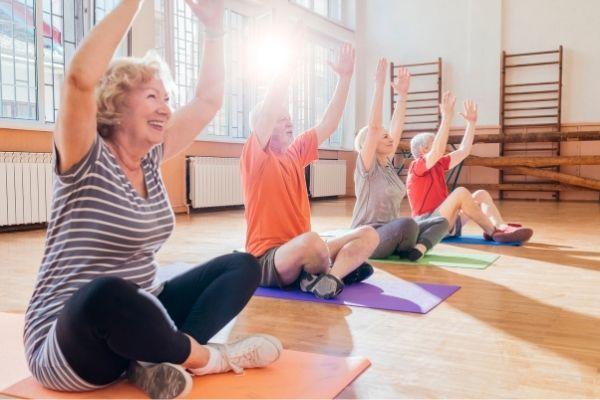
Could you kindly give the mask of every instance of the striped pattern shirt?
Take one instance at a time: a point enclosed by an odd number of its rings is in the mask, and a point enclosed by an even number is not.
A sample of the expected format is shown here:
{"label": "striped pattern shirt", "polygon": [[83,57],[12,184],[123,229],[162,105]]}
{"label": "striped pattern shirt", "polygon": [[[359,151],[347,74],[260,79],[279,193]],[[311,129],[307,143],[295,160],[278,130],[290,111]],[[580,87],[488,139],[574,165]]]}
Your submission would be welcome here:
{"label": "striped pattern shirt", "polygon": [[100,276],[117,276],[132,282],[156,296],[163,287],[155,282],[156,267],[155,254],[170,235],[174,224],[174,218],[159,169],[162,156],[162,146],[156,146],[143,158],[141,164],[147,188],[147,198],[142,198],[135,190],[102,138],[98,134],[94,145],[81,161],[64,173],[58,173],[57,160],[54,156],[54,175],[52,209],[46,236],[45,250],[34,291],[26,313],[24,336],[26,356],[30,370],[36,379],[48,388],[66,391],[80,391],[98,388],[80,378],[67,363],[58,345],[55,333],[56,320],[65,303],[80,287]]}

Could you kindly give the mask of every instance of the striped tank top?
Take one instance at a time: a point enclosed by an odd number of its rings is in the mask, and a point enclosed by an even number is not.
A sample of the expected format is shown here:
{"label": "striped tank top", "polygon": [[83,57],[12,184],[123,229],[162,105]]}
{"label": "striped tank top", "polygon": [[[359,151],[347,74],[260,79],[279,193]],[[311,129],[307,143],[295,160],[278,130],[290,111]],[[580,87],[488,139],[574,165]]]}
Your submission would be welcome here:
{"label": "striped tank top", "polygon": [[80,391],[98,388],[80,378],[67,363],[58,345],[55,334],[56,320],[66,301],[82,286],[98,277],[113,276],[125,279],[154,295],[158,294],[163,287],[155,282],[156,264],[155,255],[173,230],[174,218],[159,169],[162,156],[162,146],[155,146],[142,160],[141,164],[147,188],[147,199],[142,198],[135,190],[102,138],[97,135],[94,145],[81,161],[64,173],[58,173],[57,160],[54,156],[54,176],[51,215],[47,230],[45,249],[33,294],[26,313],[24,335],[26,357],[31,372],[40,383],[51,389],[67,391]]}

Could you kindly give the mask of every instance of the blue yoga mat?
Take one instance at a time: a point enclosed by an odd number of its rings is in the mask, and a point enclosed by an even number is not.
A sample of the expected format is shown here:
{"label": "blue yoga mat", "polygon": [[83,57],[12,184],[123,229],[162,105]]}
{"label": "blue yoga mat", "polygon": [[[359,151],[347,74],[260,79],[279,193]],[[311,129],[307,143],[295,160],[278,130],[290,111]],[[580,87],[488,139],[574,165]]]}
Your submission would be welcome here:
{"label": "blue yoga mat", "polygon": [[488,241],[483,238],[482,235],[466,235],[464,234],[459,237],[448,237],[443,239],[441,243],[451,243],[462,244],[475,245],[498,246],[522,246],[523,242],[504,242],[504,243],[493,241]]}

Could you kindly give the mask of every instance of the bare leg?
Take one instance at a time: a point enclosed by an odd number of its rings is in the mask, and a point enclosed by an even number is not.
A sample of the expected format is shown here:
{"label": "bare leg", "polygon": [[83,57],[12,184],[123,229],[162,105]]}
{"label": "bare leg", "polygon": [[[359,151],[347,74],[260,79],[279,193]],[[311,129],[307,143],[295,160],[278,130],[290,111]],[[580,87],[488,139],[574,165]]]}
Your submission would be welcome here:
{"label": "bare leg", "polygon": [[334,262],[330,273],[340,279],[340,280],[353,271],[369,258],[379,243],[379,236],[374,228],[367,226],[362,226],[346,234],[328,241],[327,245],[332,258],[334,258]]}
{"label": "bare leg", "polygon": [[275,253],[275,266],[283,284],[286,285],[292,284],[298,277],[303,270],[313,274],[318,274],[327,273],[331,264],[328,246],[319,236],[317,233],[309,232],[298,236],[281,246]]}
{"label": "bare leg", "polygon": [[467,189],[460,187],[452,192],[442,204],[439,208],[439,211],[442,216],[448,220],[450,227],[454,226],[455,221],[461,211],[467,217],[471,219],[481,227],[487,234],[492,235],[495,230],[495,226],[488,216],[483,213],[478,203],[476,203],[471,194]]}
{"label": "bare leg", "polygon": [[190,341],[191,347],[190,354],[187,358],[182,365],[188,369],[195,369],[204,367],[208,363],[209,355],[209,351],[205,347],[201,345],[191,336],[186,334]]}
{"label": "bare leg", "polygon": [[479,190],[474,192],[472,196],[475,201],[479,204],[482,211],[498,229],[503,229],[507,227],[507,225],[503,219],[491,196],[487,191],[483,190]]}

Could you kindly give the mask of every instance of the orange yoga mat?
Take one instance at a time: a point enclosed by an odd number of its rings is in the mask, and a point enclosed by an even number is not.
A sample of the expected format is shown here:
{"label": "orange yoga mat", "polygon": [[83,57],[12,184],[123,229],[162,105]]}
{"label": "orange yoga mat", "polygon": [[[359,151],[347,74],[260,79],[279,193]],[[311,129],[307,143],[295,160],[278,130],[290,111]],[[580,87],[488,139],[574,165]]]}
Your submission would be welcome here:
{"label": "orange yoga mat", "polygon": [[30,374],[26,361],[23,344],[23,337],[24,315],[20,314],[0,313],[0,389],[5,387],[29,376]]}
{"label": "orange yoga mat", "polygon": [[[365,357],[340,357],[285,350],[280,359],[267,368],[246,370],[241,376],[231,373],[212,375],[194,378],[194,386],[188,398],[333,398],[369,367],[370,363]],[[103,389],[95,391],[73,393],[52,391],[44,388],[32,378],[27,370],[23,371],[24,361],[22,339],[16,340],[17,335],[22,328],[23,318],[0,313],[2,361],[0,372],[4,389],[0,390],[1,395],[23,398],[56,399],[78,399],[141,398],[145,397],[144,393],[123,380]],[[3,383],[9,378],[13,378],[12,382],[20,381],[8,387]]]}

